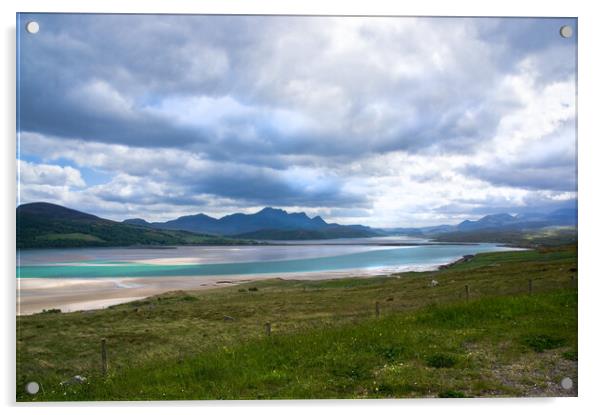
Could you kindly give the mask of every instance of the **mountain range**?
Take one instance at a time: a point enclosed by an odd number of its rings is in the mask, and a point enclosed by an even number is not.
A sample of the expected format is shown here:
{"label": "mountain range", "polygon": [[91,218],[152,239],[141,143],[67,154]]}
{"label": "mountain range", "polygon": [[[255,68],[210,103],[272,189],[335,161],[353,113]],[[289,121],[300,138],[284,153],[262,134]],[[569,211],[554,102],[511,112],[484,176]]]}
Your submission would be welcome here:
{"label": "mountain range", "polygon": [[253,214],[236,213],[217,219],[204,214],[191,215],[164,222],[148,222],[142,219],[128,219],[122,222],[117,222],[54,204],[39,202],[17,206],[17,248],[101,246],[234,244],[248,244],[263,240],[288,240],[354,238],[393,235],[407,235],[453,241],[494,241],[503,232],[519,232],[550,227],[577,227],[577,209],[562,209],[547,213],[534,213],[511,215],[506,213],[487,215],[477,220],[466,220],[456,225],[444,225],[416,228],[400,228],[378,229],[360,225],[343,225],[327,222],[319,216],[310,217],[303,212],[289,213],[281,209],[267,207]]}
{"label": "mountain range", "polygon": [[359,225],[341,225],[334,223],[328,223],[319,216],[311,218],[304,212],[289,213],[284,210],[267,207],[253,214],[236,213],[217,219],[204,214],[191,215],[164,222],[154,222],[150,223],[142,219],[127,219],[122,223],[158,229],[183,230],[193,232],[253,239],[274,239],[278,240],[287,239],[324,239],[366,237],[381,235],[382,231]]}
{"label": "mountain range", "polygon": [[467,220],[455,225],[450,224],[415,228],[375,228],[359,225],[342,225],[334,223],[327,223],[321,216],[310,217],[304,212],[289,213],[284,210],[267,207],[253,214],[236,213],[217,219],[201,213],[194,215],[184,216],[165,222],[148,222],[142,219],[127,219],[124,223],[157,229],[181,230],[248,239],[265,240],[308,239],[328,239],[366,237],[389,235],[407,235],[428,237],[450,233],[479,231],[486,230],[502,231],[535,229],[553,226],[577,226],[577,209],[562,209],[547,213],[528,213],[513,215],[506,213],[487,215],[477,220]]}
{"label": "mountain range", "polygon": [[506,213],[487,215],[477,220],[466,220],[456,225],[442,225],[418,228],[401,228],[389,229],[388,232],[393,232],[398,234],[427,237],[437,235],[442,235],[454,233],[465,233],[479,231],[520,231],[550,227],[573,227],[577,226],[577,208],[565,208],[546,213],[530,213],[513,215]]}

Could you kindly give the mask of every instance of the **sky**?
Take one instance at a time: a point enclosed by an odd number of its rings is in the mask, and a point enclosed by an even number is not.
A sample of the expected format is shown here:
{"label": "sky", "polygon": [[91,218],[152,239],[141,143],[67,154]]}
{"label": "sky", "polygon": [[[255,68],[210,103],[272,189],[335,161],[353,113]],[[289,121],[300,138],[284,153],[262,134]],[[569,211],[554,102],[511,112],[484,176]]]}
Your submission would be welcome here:
{"label": "sky", "polygon": [[[545,212],[577,205],[576,125],[576,19],[371,17],[128,15],[24,14],[18,16],[17,166],[18,170],[18,204],[44,200],[116,220],[138,217],[157,222],[200,212],[216,217],[237,212],[252,213],[266,206],[318,215],[331,222],[386,227],[424,226],[458,222],[495,213]],[[24,24],[34,19],[40,25],[38,34],[27,34]],[[571,25],[575,34],[571,39],[559,36],[560,26]]]}

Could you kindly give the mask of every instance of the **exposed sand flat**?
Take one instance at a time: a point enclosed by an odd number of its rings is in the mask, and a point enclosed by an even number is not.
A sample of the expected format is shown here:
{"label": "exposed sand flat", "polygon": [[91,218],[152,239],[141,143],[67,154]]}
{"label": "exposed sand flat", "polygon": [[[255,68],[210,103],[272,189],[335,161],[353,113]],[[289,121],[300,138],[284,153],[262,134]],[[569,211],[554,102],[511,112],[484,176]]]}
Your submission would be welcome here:
{"label": "exposed sand flat", "polygon": [[[131,301],[175,290],[188,290],[211,289],[238,284],[251,281],[277,278],[299,280],[315,280],[365,276],[386,275],[400,271],[398,266],[393,268],[384,268],[296,273],[214,276],[156,277],[93,278],[23,278],[17,280],[17,315],[25,315],[40,312],[44,309],[58,308],[64,312],[102,308],[112,305]],[[413,266],[411,270],[435,270],[438,266],[425,266],[421,267]]]}
{"label": "exposed sand flat", "polygon": [[121,297],[119,298],[110,298],[99,300],[91,300],[71,303],[63,304],[60,308],[63,312],[67,312],[89,310],[100,309],[108,307],[112,305],[143,299],[146,297]]}
{"label": "exposed sand flat", "polygon": [[132,263],[142,264],[159,265],[194,265],[206,263],[207,262],[199,258],[191,257],[178,257],[174,258],[161,258],[145,259],[131,260]]}

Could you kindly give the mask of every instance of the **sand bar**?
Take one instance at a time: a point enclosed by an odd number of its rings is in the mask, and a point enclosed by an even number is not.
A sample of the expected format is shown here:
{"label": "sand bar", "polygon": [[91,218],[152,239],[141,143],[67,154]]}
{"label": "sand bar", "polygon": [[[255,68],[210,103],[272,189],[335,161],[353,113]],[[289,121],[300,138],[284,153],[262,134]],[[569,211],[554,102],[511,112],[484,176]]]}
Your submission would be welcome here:
{"label": "sand bar", "polygon": [[[64,312],[103,308],[116,304],[123,303],[175,290],[190,290],[211,289],[238,284],[251,281],[277,278],[299,280],[313,280],[382,275],[386,275],[400,271],[399,267],[383,268],[293,273],[214,276],[152,277],[94,278],[22,278],[17,280],[17,315],[24,315],[38,313],[45,309],[57,308]],[[428,270],[437,269],[436,265],[427,266],[413,266],[411,270]]]}

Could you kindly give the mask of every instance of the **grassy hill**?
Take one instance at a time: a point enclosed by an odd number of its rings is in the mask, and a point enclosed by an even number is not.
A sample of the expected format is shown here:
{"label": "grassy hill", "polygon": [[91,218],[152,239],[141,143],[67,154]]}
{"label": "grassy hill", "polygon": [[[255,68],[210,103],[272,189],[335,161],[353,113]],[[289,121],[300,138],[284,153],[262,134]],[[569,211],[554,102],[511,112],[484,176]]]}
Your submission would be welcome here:
{"label": "grassy hill", "polygon": [[486,242],[499,243],[522,247],[557,246],[577,243],[577,229],[574,227],[550,227],[546,228],[529,230],[510,230],[488,229],[481,229],[472,231],[443,233],[432,238],[434,241],[443,242],[475,243],[482,242]]}
{"label": "grassy hill", "polygon": [[[340,398],[526,396],[576,396],[576,389],[564,390],[558,384],[567,375],[577,384],[577,329],[576,246],[567,246],[529,251],[479,254],[472,260],[441,271],[399,274],[391,277],[352,278],[318,281],[271,280],[207,291],[173,292],[92,312],[48,313],[17,317],[17,400],[86,400]],[[108,339],[109,373],[105,378],[100,373],[100,338]],[[24,393],[24,385],[31,379],[41,383],[43,392],[33,397]],[[59,384],[77,374],[87,377],[86,384],[65,386]],[[265,334],[264,323],[271,322],[271,336]],[[376,301],[379,305],[380,317],[375,316]],[[529,296],[529,278],[534,292]],[[466,299],[465,285],[470,289]]]}
{"label": "grassy hill", "polygon": [[243,244],[252,242],[229,238],[198,234],[183,231],[159,230],[116,222],[85,213],[48,203],[33,203],[21,205],[17,208],[17,248],[50,248],[100,246],[164,245],[228,244]]}

